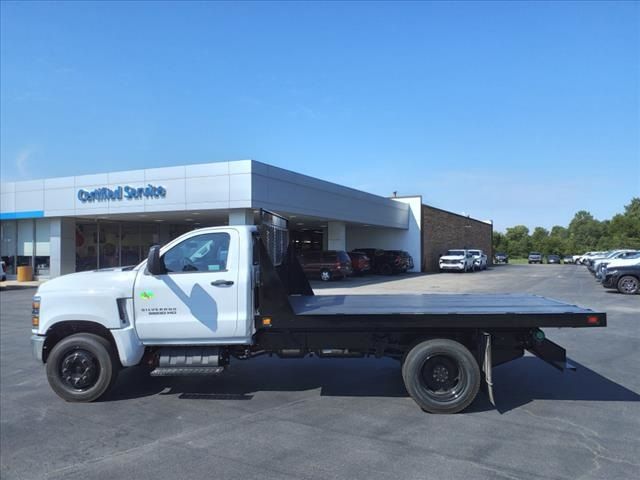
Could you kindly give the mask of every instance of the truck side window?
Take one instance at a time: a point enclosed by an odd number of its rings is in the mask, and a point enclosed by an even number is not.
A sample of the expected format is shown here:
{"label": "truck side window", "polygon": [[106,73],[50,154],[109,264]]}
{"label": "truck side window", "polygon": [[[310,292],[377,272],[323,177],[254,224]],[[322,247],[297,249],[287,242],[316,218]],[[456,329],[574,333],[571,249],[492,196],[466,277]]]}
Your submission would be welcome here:
{"label": "truck side window", "polygon": [[164,264],[168,272],[204,272],[225,271],[226,269],[230,238],[227,233],[208,233],[187,239],[172,248],[163,255]]}

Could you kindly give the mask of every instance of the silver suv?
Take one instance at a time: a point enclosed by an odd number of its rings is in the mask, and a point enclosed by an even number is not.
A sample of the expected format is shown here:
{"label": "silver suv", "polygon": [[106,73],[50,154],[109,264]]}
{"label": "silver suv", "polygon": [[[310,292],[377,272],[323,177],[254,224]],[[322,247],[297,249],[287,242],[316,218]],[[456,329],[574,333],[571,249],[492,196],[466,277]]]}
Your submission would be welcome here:
{"label": "silver suv", "polygon": [[528,257],[528,262],[529,264],[536,263],[542,264],[543,260],[543,257],[541,253],[537,252],[531,252]]}

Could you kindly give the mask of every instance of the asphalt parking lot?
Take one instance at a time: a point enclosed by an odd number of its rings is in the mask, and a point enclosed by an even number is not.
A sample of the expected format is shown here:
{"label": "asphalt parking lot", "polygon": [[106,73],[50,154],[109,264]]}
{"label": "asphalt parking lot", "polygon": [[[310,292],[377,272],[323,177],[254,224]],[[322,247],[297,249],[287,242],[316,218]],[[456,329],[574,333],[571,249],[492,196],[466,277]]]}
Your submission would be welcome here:
{"label": "asphalt parking lot", "polygon": [[33,289],[0,292],[0,477],[4,479],[235,478],[258,479],[457,479],[620,479],[637,478],[640,461],[640,297],[606,292],[584,268],[570,265],[511,265],[471,274],[410,275],[386,278],[374,276],[313,285],[317,293],[524,292],[544,295],[609,313],[607,329],[546,330],[547,337],[564,346],[578,371],[561,373],[530,355],[495,369],[496,410],[482,393],[466,412],[444,416],[424,414],[405,393],[398,364],[391,360],[362,359],[354,360],[323,359],[285,360],[262,357],[245,363],[236,361],[224,375],[207,380],[150,378],[140,369],[125,370],[106,400],[90,404],[73,404],[62,401],[48,388],[43,367],[30,358],[30,300]]}

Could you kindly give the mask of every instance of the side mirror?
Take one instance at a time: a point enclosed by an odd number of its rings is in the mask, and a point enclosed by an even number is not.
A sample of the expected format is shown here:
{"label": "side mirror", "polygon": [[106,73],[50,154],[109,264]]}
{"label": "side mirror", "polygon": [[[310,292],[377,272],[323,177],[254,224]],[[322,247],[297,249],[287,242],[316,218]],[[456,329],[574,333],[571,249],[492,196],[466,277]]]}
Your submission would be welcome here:
{"label": "side mirror", "polygon": [[160,275],[166,273],[166,269],[164,263],[160,257],[160,245],[155,245],[150,248],[147,261],[147,269],[150,274],[155,275]]}

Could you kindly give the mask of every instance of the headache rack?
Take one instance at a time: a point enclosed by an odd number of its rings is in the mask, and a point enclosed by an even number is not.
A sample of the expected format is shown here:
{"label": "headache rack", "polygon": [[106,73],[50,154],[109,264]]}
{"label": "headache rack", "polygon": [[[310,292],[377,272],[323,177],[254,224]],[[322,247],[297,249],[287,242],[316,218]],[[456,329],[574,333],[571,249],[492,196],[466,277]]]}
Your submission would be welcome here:
{"label": "headache rack", "polygon": [[285,217],[266,210],[260,210],[258,225],[259,266],[260,270],[258,286],[258,316],[274,315],[291,318],[295,315],[288,299],[289,295],[300,295],[313,296],[314,294],[298,260],[296,253],[289,239],[288,221]]}

